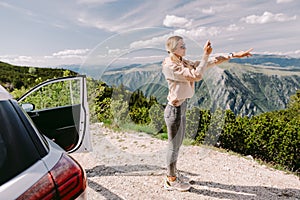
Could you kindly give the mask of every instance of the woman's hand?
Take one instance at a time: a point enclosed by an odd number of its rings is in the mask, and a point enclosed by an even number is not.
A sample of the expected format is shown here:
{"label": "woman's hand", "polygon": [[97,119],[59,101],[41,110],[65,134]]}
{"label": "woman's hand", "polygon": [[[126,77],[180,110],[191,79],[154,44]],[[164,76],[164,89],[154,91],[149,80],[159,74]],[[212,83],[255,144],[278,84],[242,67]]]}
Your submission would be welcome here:
{"label": "woman's hand", "polygon": [[215,57],[213,61],[215,65],[216,64],[219,64],[225,61],[227,61],[231,58],[239,58],[252,56],[252,54],[250,52],[254,49],[252,48],[246,51],[242,51],[235,53],[231,53],[231,55],[227,57],[221,56]]}
{"label": "woman's hand", "polygon": [[246,51],[242,51],[235,53],[231,53],[231,57],[235,58],[239,58],[252,56],[252,54],[250,52],[254,49],[252,48],[251,48]]}
{"label": "woman's hand", "polygon": [[214,58],[213,61],[214,64],[219,64],[225,61],[227,61],[231,58],[222,56],[218,56]]}
{"label": "woman's hand", "polygon": [[209,39],[204,46],[203,51],[204,49],[204,55],[210,55],[212,53],[212,49],[211,44]]}

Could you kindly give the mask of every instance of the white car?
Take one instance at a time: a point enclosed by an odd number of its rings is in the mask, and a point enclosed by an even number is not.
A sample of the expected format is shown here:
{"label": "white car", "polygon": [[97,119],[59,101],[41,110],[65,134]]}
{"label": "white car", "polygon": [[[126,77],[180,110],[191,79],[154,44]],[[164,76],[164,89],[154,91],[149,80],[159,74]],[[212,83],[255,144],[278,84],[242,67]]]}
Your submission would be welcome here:
{"label": "white car", "polygon": [[0,198],[5,200],[16,199],[87,199],[87,179],[84,169],[67,153],[76,152],[91,151],[92,147],[90,142],[89,123],[89,110],[87,101],[86,76],[73,76],[47,81],[38,85],[19,99],[15,101],[8,92],[0,85]]}

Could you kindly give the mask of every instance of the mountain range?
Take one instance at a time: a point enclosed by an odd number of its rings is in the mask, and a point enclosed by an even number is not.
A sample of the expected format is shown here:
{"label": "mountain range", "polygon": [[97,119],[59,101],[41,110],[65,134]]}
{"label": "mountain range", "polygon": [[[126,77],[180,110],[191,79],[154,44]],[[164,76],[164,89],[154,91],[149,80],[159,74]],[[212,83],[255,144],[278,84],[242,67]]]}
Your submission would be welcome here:
{"label": "mountain range", "polygon": [[[210,69],[205,74],[204,79],[196,83],[195,88],[195,96],[189,100],[189,106],[199,106],[204,109],[208,109],[213,111],[219,108],[232,110],[236,115],[251,116],[265,112],[283,109],[287,106],[290,96],[295,94],[300,87],[300,58],[293,58],[284,56],[272,55],[253,55],[252,57],[240,59],[233,59]],[[124,87],[131,91],[141,90],[147,96],[155,96],[160,103],[165,104],[168,91],[167,83],[161,71],[161,62],[156,63],[142,64],[134,64],[122,67],[106,69],[99,78],[110,86],[118,86],[122,84]],[[86,70],[91,72],[92,68]],[[74,66],[70,69],[75,70]]]}

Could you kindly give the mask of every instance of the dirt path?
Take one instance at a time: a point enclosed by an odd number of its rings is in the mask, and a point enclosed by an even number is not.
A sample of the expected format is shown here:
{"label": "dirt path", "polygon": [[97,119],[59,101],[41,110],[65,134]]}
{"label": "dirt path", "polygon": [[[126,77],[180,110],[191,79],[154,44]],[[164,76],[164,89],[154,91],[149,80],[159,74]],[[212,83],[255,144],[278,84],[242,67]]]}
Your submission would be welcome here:
{"label": "dirt path", "polygon": [[259,164],[252,160],[220,152],[205,148],[192,146],[182,146],[179,157],[178,167],[181,172],[194,180],[192,188],[189,192],[167,191],[163,189],[163,179],[165,172],[166,142],[153,138],[146,134],[142,133],[117,133],[102,127],[101,124],[92,124],[91,129],[94,151],[90,153],[84,153],[72,154],[73,157],[85,167],[89,183],[88,196],[90,200],[98,200],[107,199],[111,200],[126,199],[134,200],[141,199],[145,200],[149,199],[153,200],[182,199],[196,200],[209,199],[228,199],[235,200],[264,199],[268,200],[283,199],[300,199],[300,182],[299,177],[275,170]]}

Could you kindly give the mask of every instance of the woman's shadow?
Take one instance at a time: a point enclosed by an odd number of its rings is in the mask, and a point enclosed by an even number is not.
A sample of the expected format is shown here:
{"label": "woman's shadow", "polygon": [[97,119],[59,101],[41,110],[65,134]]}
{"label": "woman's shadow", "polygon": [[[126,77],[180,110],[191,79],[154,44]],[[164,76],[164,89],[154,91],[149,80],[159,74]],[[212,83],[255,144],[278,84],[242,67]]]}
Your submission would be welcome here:
{"label": "woman's shadow", "polygon": [[228,185],[220,183],[213,182],[197,181],[193,181],[192,184],[194,187],[189,191],[203,196],[208,196],[222,199],[243,200],[243,199],[247,200],[251,199],[266,200],[277,200],[281,199],[284,200],[288,199],[293,200],[300,200],[300,190],[288,188],[284,189],[276,188],[272,187],[258,186],[248,186],[232,185]]}

